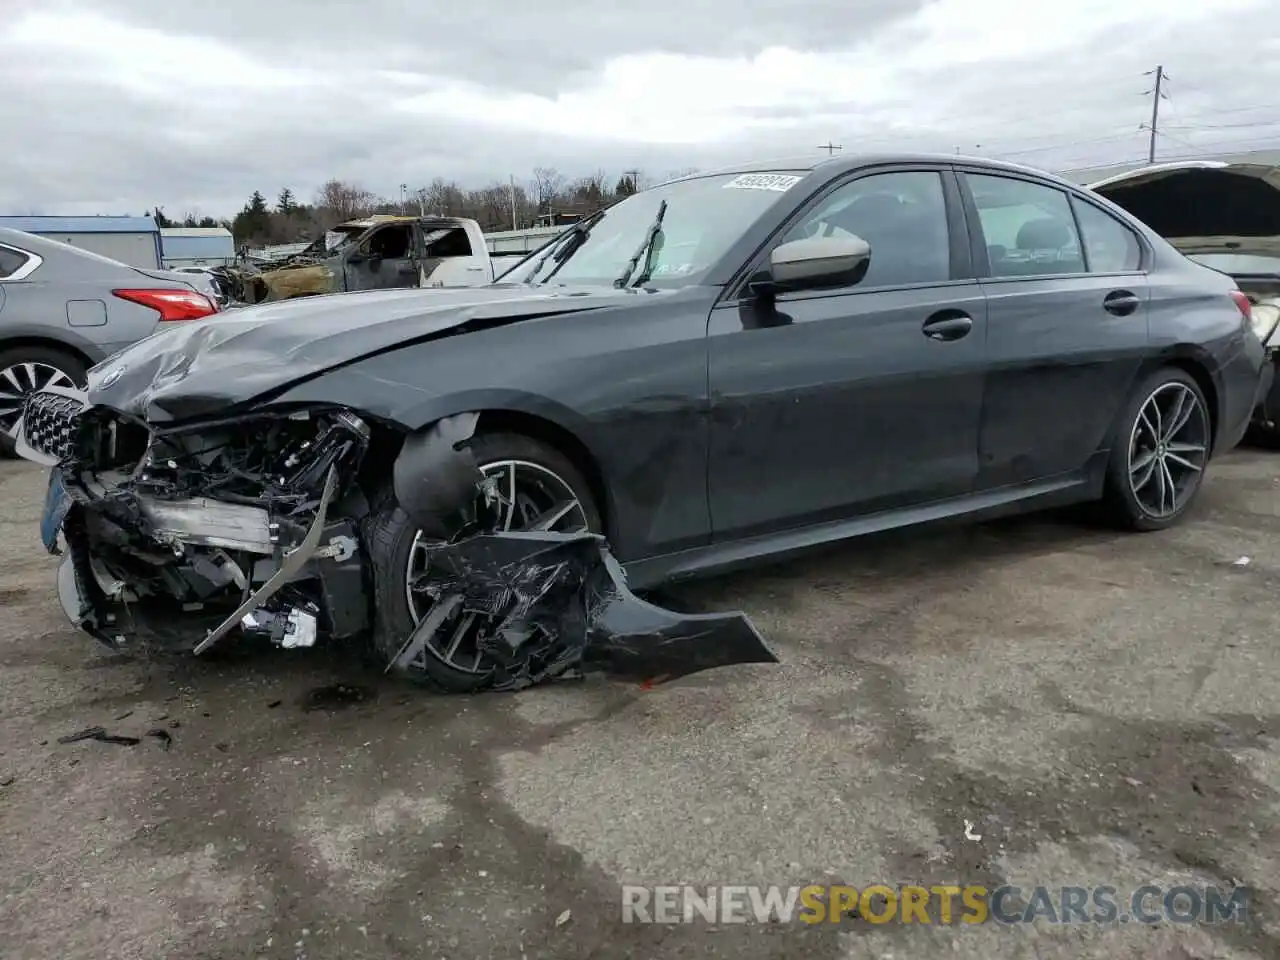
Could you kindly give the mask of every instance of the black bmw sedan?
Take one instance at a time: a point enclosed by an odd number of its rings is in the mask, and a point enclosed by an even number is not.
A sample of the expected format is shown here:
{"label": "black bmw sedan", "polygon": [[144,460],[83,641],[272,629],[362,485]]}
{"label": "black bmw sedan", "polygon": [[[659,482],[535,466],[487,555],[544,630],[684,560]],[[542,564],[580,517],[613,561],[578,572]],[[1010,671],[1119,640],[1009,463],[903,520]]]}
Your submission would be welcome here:
{"label": "black bmw sedan", "polygon": [[686,177],[636,194],[576,224],[487,287],[338,294],[256,307],[179,325],[133,346],[91,371],[87,392],[51,391],[28,400],[18,450],[52,468],[42,536],[51,550],[66,542],[59,594],[70,619],[115,649],[156,642],[200,652],[232,635],[262,633],[284,647],[367,636],[385,664],[454,692],[555,677],[598,651],[620,664],[653,655],[652,671],[667,674],[752,658],[752,637],[719,624],[719,652],[691,650],[682,666],[665,639],[707,637],[707,628],[634,599],[628,589],[728,568],[851,537],[947,517],[982,516],[1090,500],[1131,530],[1160,530],[1187,515],[1214,457],[1239,442],[1270,370],[1248,301],[1229,277],[1192,262],[1143,224],[1094,193],[1028,168],[951,156],[884,155],[763,163]]}

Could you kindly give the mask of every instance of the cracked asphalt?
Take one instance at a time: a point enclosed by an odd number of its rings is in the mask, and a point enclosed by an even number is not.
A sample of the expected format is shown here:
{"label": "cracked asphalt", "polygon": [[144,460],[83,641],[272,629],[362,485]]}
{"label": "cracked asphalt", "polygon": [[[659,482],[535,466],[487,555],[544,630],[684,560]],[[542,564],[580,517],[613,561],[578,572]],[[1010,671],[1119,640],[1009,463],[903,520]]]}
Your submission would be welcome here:
{"label": "cracked asphalt", "polygon": [[[647,690],[594,678],[510,695],[435,697],[384,679],[338,651],[238,651],[211,661],[136,662],[104,655],[65,624],[36,531],[45,474],[25,464],[0,462],[0,954],[7,958],[549,958],[1139,958],[1280,957],[1280,595],[1280,453],[1242,449],[1215,464],[1194,515],[1176,531],[1140,536],[1117,534],[1054,515],[866,540],[805,561],[680,589],[678,600],[696,609],[745,608],[780,653],[783,664],[722,670]],[[1240,883],[1252,888],[1245,924],[955,925],[623,925],[621,884],[804,884],[813,882],[1118,886]],[[59,742],[57,738],[95,724],[142,743]]]}

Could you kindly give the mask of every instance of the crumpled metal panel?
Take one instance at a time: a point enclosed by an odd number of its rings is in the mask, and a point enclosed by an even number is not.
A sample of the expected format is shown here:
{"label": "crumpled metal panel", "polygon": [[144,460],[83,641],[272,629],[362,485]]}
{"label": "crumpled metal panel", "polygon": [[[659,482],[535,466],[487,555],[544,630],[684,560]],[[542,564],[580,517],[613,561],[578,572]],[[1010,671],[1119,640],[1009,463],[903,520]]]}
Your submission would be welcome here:
{"label": "crumpled metal panel", "polygon": [[263,272],[257,277],[267,288],[266,301],[284,300],[304,295],[317,295],[337,292],[339,288],[336,274],[330,267],[319,264],[304,266],[294,266]]}
{"label": "crumpled metal panel", "polygon": [[[478,536],[430,548],[428,589],[441,609],[475,612],[493,618],[481,649],[495,664],[494,690],[512,690],[571,674],[578,665],[633,679],[672,679],[712,668],[745,663],[775,663],[779,661],[744,613],[684,614],[664,609],[635,596],[626,585],[624,571],[610,552],[604,537],[588,533],[511,532]],[[405,666],[418,656],[433,632],[441,627],[445,618],[427,615],[392,664]]]}

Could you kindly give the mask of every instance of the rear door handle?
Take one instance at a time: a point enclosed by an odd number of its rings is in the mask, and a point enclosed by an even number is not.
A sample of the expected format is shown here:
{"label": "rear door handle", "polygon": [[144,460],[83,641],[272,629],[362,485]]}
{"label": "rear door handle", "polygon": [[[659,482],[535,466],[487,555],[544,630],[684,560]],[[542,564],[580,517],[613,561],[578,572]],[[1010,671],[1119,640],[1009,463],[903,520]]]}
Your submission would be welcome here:
{"label": "rear door handle", "polygon": [[1110,293],[1104,298],[1103,305],[1104,310],[1114,315],[1125,316],[1134,313],[1141,305],[1140,298],[1128,290],[1118,290]]}
{"label": "rear door handle", "polygon": [[967,335],[973,327],[973,321],[971,317],[959,310],[942,310],[930,316],[925,322],[921,331],[929,338],[942,342],[955,341]]}

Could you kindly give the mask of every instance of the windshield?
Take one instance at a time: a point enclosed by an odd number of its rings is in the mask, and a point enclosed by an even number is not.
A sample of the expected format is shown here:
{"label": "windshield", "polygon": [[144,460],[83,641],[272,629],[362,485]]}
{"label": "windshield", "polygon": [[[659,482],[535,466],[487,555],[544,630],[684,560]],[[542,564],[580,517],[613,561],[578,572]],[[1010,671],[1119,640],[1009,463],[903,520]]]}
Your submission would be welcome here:
{"label": "windshield", "polygon": [[559,266],[554,256],[538,267],[545,253],[564,251],[574,235],[573,227],[499,278],[503,282],[563,285],[611,285],[626,273],[630,262],[650,234],[664,200],[667,205],[646,260],[639,261],[629,280],[641,279],[647,262],[649,287],[679,287],[698,283],[708,270],[756,220],[804,176],[799,173],[773,172],[699,177],[666,184],[633,195],[608,208],[594,221],[582,221],[590,236]]}
{"label": "windshield", "polygon": [[1219,253],[1207,253],[1203,254],[1188,254],[1189,259],[1223,273],[1230,274],[1258,275],[1263,274],[1280,275],[1280,257]]}

